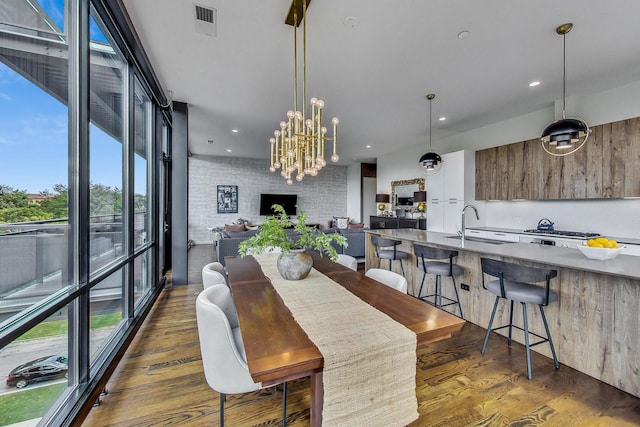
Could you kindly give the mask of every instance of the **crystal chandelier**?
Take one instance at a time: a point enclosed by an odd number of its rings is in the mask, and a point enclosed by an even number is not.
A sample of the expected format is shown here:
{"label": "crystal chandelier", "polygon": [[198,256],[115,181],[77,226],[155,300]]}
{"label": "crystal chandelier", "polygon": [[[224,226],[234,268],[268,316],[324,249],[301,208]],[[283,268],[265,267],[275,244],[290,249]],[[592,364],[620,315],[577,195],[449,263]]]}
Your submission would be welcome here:
{"label": "crystal chandelier", "polygon": [[[339,120],[336,116],[331,120],[333,127],[333,138],[327,136],[327,129],[322,123],[322,111],[324,107],[324,101],[314,97],[310,99],[311,113],[308,117],[305,109],[306,99],[306,18],[307,0],[294,0],[289,13],[290,18],[293,10],[293,21],[286,23],[293,25],[294,43],[294,109],[287,112],[287,120],[280,122],[280,129],[274,130],[274,137],[270,138],[270,171],[274,173],[277,169],[281,169],[281,174],[288,184],[294,183],[292,177],[295,176],[296,181],[302,181],[305,175],[315,176],[327,163],[325,159],[325,146],[327,142],[333,142],[333,149],[331,157],[331,162],[337,162],[339,158],[337,151],[337,127]],[[302,22],[303,26],[302,91],[302,110],[298,110],[298,83],[297,26]],[[298,9],[302,3],[302,18],[299,19]]]}

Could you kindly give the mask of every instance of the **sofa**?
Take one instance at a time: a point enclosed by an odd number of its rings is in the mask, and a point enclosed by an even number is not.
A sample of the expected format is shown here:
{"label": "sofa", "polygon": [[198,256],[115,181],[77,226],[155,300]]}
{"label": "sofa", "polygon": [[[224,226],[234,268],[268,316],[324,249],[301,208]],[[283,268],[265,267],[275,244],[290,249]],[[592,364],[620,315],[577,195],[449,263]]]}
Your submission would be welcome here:
{"label": "sofa", "polygon": [[[336,245],[337,252],[352,256],[360,262],[364,262],[365,256],[365,236],[366,228],[344,229],[332,228],[324,231],[326,233],[338,233],[344,236],[347,241],[348,246],[344,248]],[[216,248],[217,260],[225,266],[224,256],[237,256],[239,244],[243,241],[251,237],[257,233],[257,230],[249,230],[247,231],[230,231],[225,233],[225,236],[218,240]],[[286,230],[289,233],[295,233],[294,229]]]}

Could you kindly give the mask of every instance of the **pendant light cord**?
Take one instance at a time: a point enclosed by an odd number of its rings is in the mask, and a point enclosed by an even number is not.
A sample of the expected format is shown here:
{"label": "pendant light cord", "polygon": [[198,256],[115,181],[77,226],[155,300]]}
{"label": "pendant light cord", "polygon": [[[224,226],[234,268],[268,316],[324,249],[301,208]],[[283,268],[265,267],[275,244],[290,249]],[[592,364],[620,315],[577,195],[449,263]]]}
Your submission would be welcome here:
{"label": "pendant light cord", "polygon": [[566,85],[566,34],[567,33],[563,34],[563,71],[562,86],[563,88],[562,95],[563,102],[562,107],[562,118],[564,119],[566,118],[565,111]]}
{"label": "pendant light cord", "polygon": [[430,149],[431,151],[432,145],[432,99],[429,100],[430,104],[430,114],[429,131],[429,135]]}

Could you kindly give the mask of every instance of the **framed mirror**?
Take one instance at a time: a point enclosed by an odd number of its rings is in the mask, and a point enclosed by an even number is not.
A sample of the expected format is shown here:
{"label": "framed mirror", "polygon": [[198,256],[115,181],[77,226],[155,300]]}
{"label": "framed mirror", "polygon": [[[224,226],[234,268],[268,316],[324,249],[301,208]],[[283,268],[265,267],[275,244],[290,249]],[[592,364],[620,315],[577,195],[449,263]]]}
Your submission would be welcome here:
{"label": "framed mirror", "polygon": [[391,203],[394,209],[403,209],[408,210],[414,206],[414,192],[421,191],[425,191],[425,178],[415,178],[415,179],[395,181],[390,182],[392,190],[391,195]]}

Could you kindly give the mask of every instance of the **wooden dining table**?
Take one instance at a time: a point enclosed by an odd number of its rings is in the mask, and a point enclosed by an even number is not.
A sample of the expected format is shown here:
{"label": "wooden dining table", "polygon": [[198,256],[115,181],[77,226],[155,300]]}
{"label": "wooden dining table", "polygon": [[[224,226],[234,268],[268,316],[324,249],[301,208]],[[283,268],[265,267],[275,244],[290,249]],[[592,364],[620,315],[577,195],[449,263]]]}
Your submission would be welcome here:
{"label": "wooden dining table", "polygon": [[[249,370],[253,380],[267,386],[307,377],[311,377],[310,404],[310,426],[320,426],[322,422],[323,389],[322,374],[324,363],[322,354],[295,320],[267,277],[263,273],[259,264],[251,255],[244,257],[225,257],[229,281],[236,307]],[[358,297],[415,333],[418,347],[448,338],[463,327],[464,320],[413,297],[384,285],[368,277],[312,252],[313,268],[330,278]]]}

